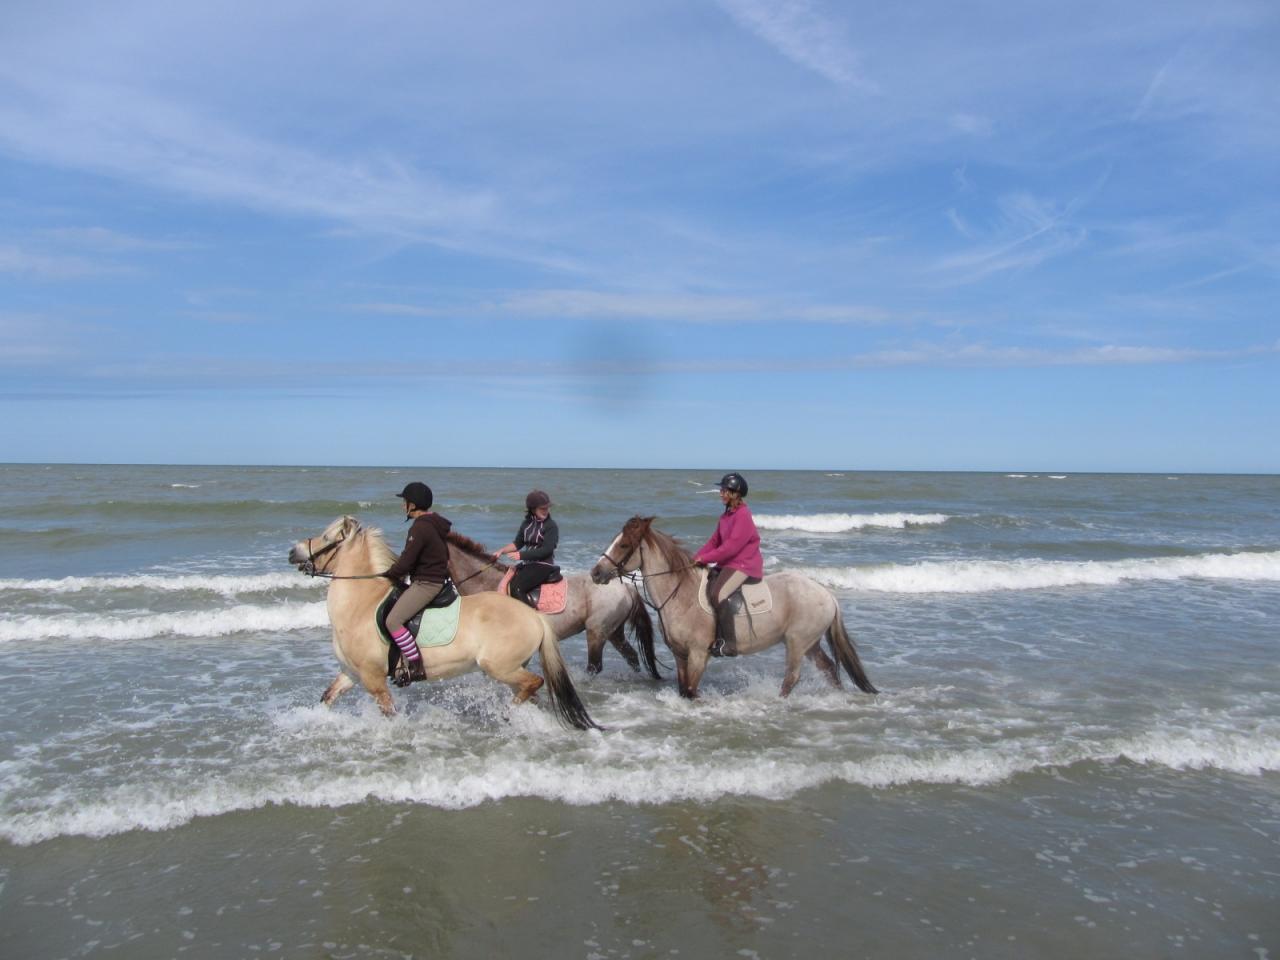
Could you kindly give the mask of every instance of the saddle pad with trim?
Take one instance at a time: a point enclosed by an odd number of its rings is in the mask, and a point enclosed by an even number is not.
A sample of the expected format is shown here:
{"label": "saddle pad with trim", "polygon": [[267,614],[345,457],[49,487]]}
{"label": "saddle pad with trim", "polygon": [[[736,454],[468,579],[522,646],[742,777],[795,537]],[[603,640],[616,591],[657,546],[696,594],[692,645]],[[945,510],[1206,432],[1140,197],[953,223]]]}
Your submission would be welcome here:
{"label": "saddle pad with trim", "polygon": [[[568,579],[564,577],[553,583],[544,583],[531,591],[537,602],[536,608],[540,613],[549,614],[557,614],[563,612],[567,606]],[[510,567],[500,583],[497,592],[508,594],[508,586],[515,573],[515,567]]]}
{"label": "saddle pad with trim", "polygon": [[[420,648],[448,645],[454,639],[458,628],[462,603],[460,597],[446,607],[438,608],[428,607],[405,625],[416,638]],[[380,637],[385,645],[392,643],[386,627],[386,617],[401,591],[393,588],[376,608],[375,618]]]}
{"label": "saddle pad with trim", "polygon": [[[763,578],[759,583],[744,583],[738,592],[731,597],[729,602],[734,608],[735,617],[751,616],[771,612],[773,608],[771,589]],[[699,571],[698,586],[698,599],[702,610],[714,616],[714,612],[707,598],[707,581],[709,572],[706,568]]]}

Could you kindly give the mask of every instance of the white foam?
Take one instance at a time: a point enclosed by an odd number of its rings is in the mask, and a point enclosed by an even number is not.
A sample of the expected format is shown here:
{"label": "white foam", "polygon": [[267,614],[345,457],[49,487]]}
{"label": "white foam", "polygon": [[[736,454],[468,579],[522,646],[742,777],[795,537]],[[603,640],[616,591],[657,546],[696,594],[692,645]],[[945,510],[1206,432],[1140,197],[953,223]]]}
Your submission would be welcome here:
{"label": "white foam", "polygon": [[871,528],[903,529],[909,526],[935,525],[945,523],[950,517],[944,514],[885,513],[869,514],[830,513],[807,515],[778,515],[760,514],[753,517],[759,528],[775,530],[796,530],[814,533],[836,533]]}
{"label": "white foam", "polygon": [[227,597],[243,594],[289,589],[322,587],[327,581],[316,578],[308,578],[296,573],[279,572],[253,575],[175,575],[145,574],[125,576],[99,576],[38,579],[0,579],[0,591],[30,591],[48,593],[71,593],[136,589],[154,592],[211,592]]}
{"label": "white foam", "polygon": [[275,633],[327,626],[329,622],[326,603],[282,603],[270,605],[240,605],[224,609],[127,616],[87,614],[17,617],[0,620],[0,643],[65,638],[116,640],[138,640],[164,636],[193,637],[216,637],[245,632],[264,631]]}
{"label": "white foam", "polygon": [[1146,558],[1105,561],[1057,561],[1035,560],[994,561],[928,561],[910,565],[825,568],[821,567],[790,568],[829,586],[845,589],[897,593],[976,593],[1078,586],[1107,586],[1133,581],[1163,581],[1194,578],[1257,581],[1280,581],[1280,551],[1230,554],[1209,554],[1187,557]]}
{"label": "white foam", "polygon": [[[1120,759],[1176,769],[1218,769],[1250,776],[1280,770],[1280,740],[1273,735],[1197,730],[1151,733],[1134,738],[1086,743],[1013,742],[962,749],[944,748],[907,752],[886,751],[854,759],[797,760],[793,749],[703,751],[667,738],[638,741],[631,733],[553,734],[542,711],[525,707],[512,715],[533,721],[525,736],[498,741],[492,750],[464,752],[417,738],[422,725],[332,715],[307,716],[307,730],[341,738],[345,749],[357,739],[397,740],[402,748],[388,752],[402,757],[405,738],[413,742],[412,763],[357,762],[345,751],[346,764],[316,762],[284,769],[254,761],[259,751],[247,750],[244,763],[216,776],[149,770],[134,781],[85,794],[67,786],[16,804],[11,793],[0,816],[0,837],[23,846],[66,835],[101,837],[132,830],[169,830],[199,818],[284,803],[302,807],[337,807],[374,800],[460,809],[509,798],[532,797],[575,805],[621,802],[636,806],[678,802],[709,803],[730,795],[779,800],[833,782],[881,790],[915,784],[955,784],[978,787],[1001,783],[1021,774]],[[275,733],[289,738],[288,727]]]}

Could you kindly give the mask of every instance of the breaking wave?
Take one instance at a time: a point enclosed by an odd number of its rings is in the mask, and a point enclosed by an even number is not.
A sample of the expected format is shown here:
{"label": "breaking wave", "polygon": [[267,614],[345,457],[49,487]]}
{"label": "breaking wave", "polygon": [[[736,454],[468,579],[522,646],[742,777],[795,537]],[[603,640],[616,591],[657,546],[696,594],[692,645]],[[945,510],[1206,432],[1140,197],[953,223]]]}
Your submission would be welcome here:
{"label": "breaking wave", "polygon": [[176,592],[207,592],[229,597],[247,593],[256,593],[290,589],[321,587],[326,581],[306,578],[296,573],[281,572],[255,575],[179,575],[145,574],[122,576],[100,576],[35,579],[0,579],[0,591],[24,591],[59,594],[103,591],[142,590],[167,593]]}
{"label": "breaking wave", "polygon": [[[1280,770],[1280,739],[1270,735],[1193,729],[1074,744],[1015,744],[904,753],[884,752],[858,759],[802,762],[785,752],[686,757],[655,754],[655,744],[638,744],[622,735],[591,735],[590,744],[529,757],[528,745],[515,741],[496,751],[462,757],[426,746],[414,751],[414,764],[392,768],[326,764],[282,769],[252,764],[228,774],[195,777],[164,775],[70,796],[60,791],[36,804],[32,798],[0,816],[0,837],[24,846],[67,835],[102,837],[129,831],[174,829],[197,819],[276,805],[332,808],[371,800],[461,809],[510,798],[533,797],[575,805],[619,802],[638,806],[690,801],[704,803],[731,796],[783,799],[832,782],[880,790],[919,784],[989,786],[1023,774],[1124,761],[1179,770],[1217,769],[1247,776]],[[334,723],[317,715],[305,710],[309,724]]]}
{"label": "breaking wave", "polygon": [[81,614],[17,617],[0,620],[0,643],[65,638],[113,640],[141,640],[164,636],[199,638],[258,631],[283,632],[327,626],[329,621],[325,602],[299,603],[283,602],[271,605],[240,605],[219,610],[200,610],[175,613],[149,613],[132,616]]}
{"label": "breaking wave", "polygon": [[926,561],[919,564],[838,568],[810,567],[791,568],[831,587],[855,590],[901,593],[976,593],[1078,586],[1109,586],[1127,582],[1190,579],[1226,579],[1256,581],[1280,581],[1280,551],[1097,561],[1047,561],[1043,560],[979,561]]}
{"label": "breaking wave", "polygon": [[854,514],[844,513],[829,513],[809,515],[776,515],[762,514],[754,516],[755,523],[760,528],[774,530],[795,530],[814,533],[837,533],[872,528],[903,529],[910,526],[939,525],[951,519],[948,515],[936,513],[924,514],[902,513]]}

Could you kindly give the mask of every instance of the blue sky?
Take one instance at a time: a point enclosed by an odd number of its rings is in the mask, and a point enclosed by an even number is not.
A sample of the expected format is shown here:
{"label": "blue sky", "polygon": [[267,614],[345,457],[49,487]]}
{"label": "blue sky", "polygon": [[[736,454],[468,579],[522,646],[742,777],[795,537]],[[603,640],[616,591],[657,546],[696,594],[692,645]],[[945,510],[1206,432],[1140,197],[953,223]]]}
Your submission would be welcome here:
{"label": "blue sky", "polygon": [[1280,407],[1280,9],[1272,2],[874,4],[788,0],[490,3],[72,3],[8,0],[0,8],[0,461],[44,461],[895,469],[1280,471],[1275,422]]}

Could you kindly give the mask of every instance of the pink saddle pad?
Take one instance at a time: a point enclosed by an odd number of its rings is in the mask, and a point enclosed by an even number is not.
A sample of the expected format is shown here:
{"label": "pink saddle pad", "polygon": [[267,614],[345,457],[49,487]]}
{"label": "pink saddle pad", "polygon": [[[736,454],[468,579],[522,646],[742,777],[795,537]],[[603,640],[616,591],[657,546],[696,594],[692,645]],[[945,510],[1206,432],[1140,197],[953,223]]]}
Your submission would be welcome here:
{"label": "pink saddle pad", "polygon": [[[537,609],[540,613],[549,614],[557,614],[564,611],[567,603],[568,579],[563,577],[560,581],[553,583],[545,583],[541,585]],[[515,572],[515,567],[510,567],[497,588],[499,593],[507,594],[509,584]]]}

